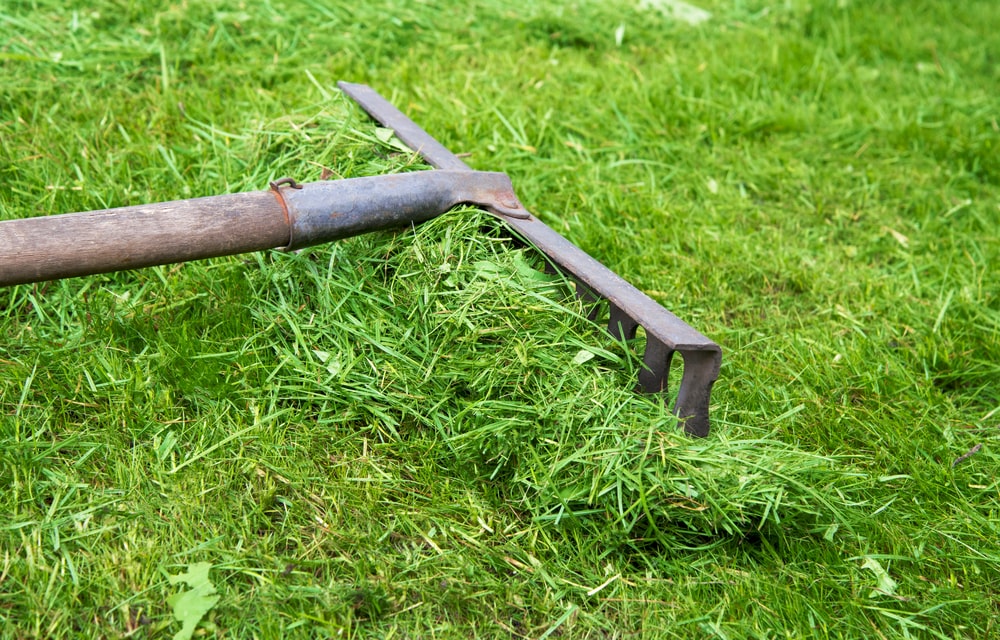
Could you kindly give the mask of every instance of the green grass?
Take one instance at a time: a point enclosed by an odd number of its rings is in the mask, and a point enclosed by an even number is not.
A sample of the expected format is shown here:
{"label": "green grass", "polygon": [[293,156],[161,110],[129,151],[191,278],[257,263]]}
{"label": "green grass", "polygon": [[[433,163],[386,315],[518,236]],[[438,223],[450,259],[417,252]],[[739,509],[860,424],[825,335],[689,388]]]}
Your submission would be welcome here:
{"label": "green grass", "polygon": [[1000,616],[1000,238],[1000,7],[993,2],[710,1],[711,20],[693,27],[631,2],[221,3],[5,2],[0,18],[0,220],[265,188],[274,177],[350,177],[421,169],[375,136],[375,127],[333,88],[338,78],[370,83],[476,168],[508,172],[524,204],[562,233],[724,347],[709,439],[689,440],[657,399],[632,394],[641,346],[608,339],[532,250],[510,240],[496,221],[474,210],[458,210],[415,229],[364,236],[295,254],[265,253],[0,290],[0,631],[4,637],[170,637],[180,629],[167,598],[183,590],[167,578],[204,561],[220,597],[196,633],[242,637],[995,637]]}

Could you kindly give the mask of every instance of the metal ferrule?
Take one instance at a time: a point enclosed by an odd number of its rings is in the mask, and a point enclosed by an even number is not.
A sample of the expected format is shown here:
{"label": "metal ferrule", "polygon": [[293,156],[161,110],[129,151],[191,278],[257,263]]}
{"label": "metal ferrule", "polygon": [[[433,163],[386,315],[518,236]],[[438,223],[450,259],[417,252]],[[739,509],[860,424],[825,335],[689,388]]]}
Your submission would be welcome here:
{"label": "metal ferrule", "polygon": [[509,177],[503,173],[464,171],[422,171],[412,173],[347,179],[334,181],[302,184],[300,188],[282,187],[275,189],[288,214],[290,227],[290,241],[285,249],[292,250],[377,230],[389,229],[425,221],[443,213],[460,204],[477,205],[501,216],[528,217],[527,213],[515,196]]}

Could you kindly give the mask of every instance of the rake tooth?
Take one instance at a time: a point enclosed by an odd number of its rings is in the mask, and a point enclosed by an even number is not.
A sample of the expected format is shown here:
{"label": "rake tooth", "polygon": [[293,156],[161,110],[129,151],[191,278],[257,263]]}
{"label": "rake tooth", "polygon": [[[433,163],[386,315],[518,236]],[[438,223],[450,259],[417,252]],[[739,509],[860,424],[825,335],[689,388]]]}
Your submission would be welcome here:
{"label": "rake tooth", "polygon": [[588,320],[595,322],[600,312],[600,301],[603,299],[587,286],[577,281],[575,287],[577,297],[583,302],[587,315]]}
{"label": "rake tooth", "polygon": [[684,362],[682,379],[673,412],[683,420],[686,432],[695,436],[703,437],[708,435],[710,426],[708,416],[711,390],[717,375],[719,364],[720,354],[706,351],[684,351],[682,354]]}
{"label": "rake tooth", "polygon": [[672,358],[675,351],[663,342],[653,336],[648,335],[643,360],[644,368],[639,372],[638,380],[641,390],[647,393],[658,393],[667,391],[669,371]]}
{"label": "rake tooth", "polygon": [[612,337],[618,340],[631,340],[635,338],[639,324],[619,307],[610,302],[609,303],[610,316],[608,326],[608,331]]}

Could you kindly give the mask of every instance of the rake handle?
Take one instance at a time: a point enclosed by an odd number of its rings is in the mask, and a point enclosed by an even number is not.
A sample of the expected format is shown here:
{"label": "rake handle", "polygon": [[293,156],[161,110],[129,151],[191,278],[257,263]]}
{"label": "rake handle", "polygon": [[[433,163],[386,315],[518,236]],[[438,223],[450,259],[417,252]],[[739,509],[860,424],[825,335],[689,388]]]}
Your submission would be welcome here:
{"label": "rake handle", "polygon": [[[426,221],[462,203],[477,204],[502,215],[524,215],[507,176],[501,173],[428,171],[296,185],[289,180],[275,182],[272,190],[197,198],[170,202],[0,222],[0,286],[11,285],[110,272],[276,248],[295,249],[355,235]],[[278,182],[290,182],[293,186],[278,186]]]}

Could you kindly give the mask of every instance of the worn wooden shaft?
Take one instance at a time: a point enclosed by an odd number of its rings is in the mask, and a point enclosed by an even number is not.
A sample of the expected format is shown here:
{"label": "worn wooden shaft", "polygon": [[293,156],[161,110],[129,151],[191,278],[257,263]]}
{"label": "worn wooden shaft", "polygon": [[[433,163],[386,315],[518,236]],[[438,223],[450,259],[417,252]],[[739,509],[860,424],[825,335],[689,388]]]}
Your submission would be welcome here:
{"label": "worn wooden shaft", "polygon": [[289,241],[289,226],[285,212],[274,192],[262,191],[199,198],[179,201],[7,221],[0,223],[0,286],[123,270],[286,246]]}

